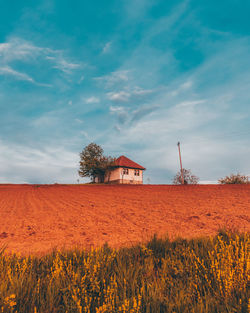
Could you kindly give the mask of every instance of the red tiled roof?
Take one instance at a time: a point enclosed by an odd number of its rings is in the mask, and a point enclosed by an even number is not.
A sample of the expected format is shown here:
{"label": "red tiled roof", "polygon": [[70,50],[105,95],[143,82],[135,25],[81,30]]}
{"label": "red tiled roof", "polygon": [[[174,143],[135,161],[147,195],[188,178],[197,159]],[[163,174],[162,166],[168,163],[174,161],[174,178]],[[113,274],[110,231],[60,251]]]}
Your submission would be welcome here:
{"label": "red tiled roof", "polygon": [[121,167],[126,167],[130,168],[139,169],[145,170],[145,168],[126,157],[124,156],[119,156],[121,157],[117,158],[115,162],[116,166]]}

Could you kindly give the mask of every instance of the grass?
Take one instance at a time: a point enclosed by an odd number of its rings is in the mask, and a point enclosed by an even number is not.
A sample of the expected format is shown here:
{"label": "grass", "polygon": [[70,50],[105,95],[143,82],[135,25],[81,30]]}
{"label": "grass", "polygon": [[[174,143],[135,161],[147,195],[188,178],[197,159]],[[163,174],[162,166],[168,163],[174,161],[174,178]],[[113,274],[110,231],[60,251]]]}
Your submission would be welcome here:
{"label": "grass", "polygon": [[23,257],[16,254],[6,254],[3,248],[0,254],[0,312],[39,312],[43,313],[52,312],[93,312],[97,313],[126,312],[134,313],[139,312],[177,312],[183,313],[199,312],[216,313],[230,312],[245,313],[250,312],[250,280],[250,237],[248,233],[243,234],[221,231],[215,237],[189,240],[179,239],[172,241],[155,237],[146,244],[117,250],[112,249],[106,245],[100,248],[89,251],[80,250],[64,251],[55,251],[50,254],[39,258],[34,256]]}

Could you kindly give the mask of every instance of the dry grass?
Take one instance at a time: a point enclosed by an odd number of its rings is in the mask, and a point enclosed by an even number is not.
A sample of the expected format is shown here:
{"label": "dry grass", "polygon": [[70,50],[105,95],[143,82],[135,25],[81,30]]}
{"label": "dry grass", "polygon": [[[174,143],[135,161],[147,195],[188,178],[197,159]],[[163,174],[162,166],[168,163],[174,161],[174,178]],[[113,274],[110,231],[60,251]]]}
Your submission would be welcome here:
{"label": "dry grass", "polygon": [[145,245],[138,245],[130,248],[112,249],[106,245],[101,248],[87,250],[61,251],[55,251],[51,254],[42,257],[32,256],[23,257],[16,254],[5,254],[3,250],[0,257],[0,312],[21,312],[25,313],[34,312],[93,312],[97,313],[126,312],[134,313],[139,312],[205,312],[209,313],[218,312],[249,312],[249,303],[250,253],[249,249],[250,239],[249,233],[241,234],[222,231],[217,236],[190,240],[178,239],[173,241],[154,238]]}

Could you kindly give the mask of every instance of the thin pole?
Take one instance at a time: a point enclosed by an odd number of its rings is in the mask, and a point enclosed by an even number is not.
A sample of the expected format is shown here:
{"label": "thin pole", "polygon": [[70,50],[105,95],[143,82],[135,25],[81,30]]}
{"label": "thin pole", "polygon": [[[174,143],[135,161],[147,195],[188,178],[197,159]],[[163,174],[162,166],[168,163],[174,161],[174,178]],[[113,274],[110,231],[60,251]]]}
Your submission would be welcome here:
{"label": "thin pole", "polygon": [[177,144],[179,152],[180,166],[181,170],[181,174],[182,184],[184,185],[183,169],[182,166],[181,154],[180,147],[180,142],[177,143]]}

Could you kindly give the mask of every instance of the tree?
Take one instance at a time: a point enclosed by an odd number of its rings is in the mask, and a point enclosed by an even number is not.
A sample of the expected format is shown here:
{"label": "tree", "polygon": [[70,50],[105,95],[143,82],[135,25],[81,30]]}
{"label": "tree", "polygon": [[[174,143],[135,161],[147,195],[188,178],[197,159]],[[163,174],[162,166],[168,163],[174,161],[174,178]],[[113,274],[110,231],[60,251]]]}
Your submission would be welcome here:
{"label": "tree", "polygon": [[245,176],[238,173],[239,174],[232,174],[229,176],[224,177],[226,178],[222,178],[218,180],[218,183],[223,184],[246,184],[250,183],[249,178],[248,176]]}
{"label": "tree", "polygon": [[80,177],[91,177],[93,183],[94,181],[95,183],[95,178],[98,178],[98,182],[104,182],[105,173],[110,170],[111,167],[114,166],[115,159],[109,156],[104,156],[103,153],[103,149],[98,145],[94,143],[91,143],[87,146],[86,146],[80,154],[80,167],[78,172]]}
{"label": "tree", "polygon": [[[190,169],[187,169],[183,168],[183,172],[184,184],[198,184],[199,178],[196,176],[192,174]],[[177,185],[182,184],[182,178],[181,171],[179,171],[175,176],[173,179],[173,184]]]}

